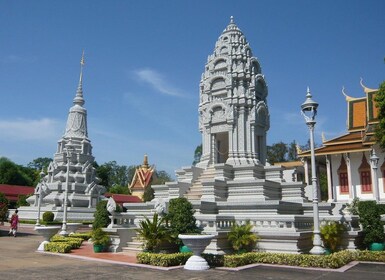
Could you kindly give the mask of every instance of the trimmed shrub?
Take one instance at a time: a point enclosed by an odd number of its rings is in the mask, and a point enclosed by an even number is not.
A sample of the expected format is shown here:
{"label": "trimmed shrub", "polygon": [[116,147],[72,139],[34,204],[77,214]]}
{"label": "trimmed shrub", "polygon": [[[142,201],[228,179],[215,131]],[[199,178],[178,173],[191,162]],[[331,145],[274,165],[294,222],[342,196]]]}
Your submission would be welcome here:
{"label": "trimmed shrub", "polygon": [[96,212],[95,210],[94,216],[93,229],[101,228],[106,227],[108,226],[110,222],[109,213],[107,209],[106,208],[108,200],[103,200],[98,203],[96,207]]}
{"label": "trimmed shrub", "polygon": [[67,253],[71,252],[72,248],[71,244],[70,244],[67,242],[49,242],[44,245],[44,250],[47,251],[57,253]]}
{"label": "trimmed shrub", "polygon": [[70,244],[71,244],[72,249],[80,248],[81,244],[82,246],[83,239],[81,238],[69,237],[65,237],[58,235],[56,235],[52,237],[50,241],[53,242],[66,242]]}
{"label": "trimmed shrub", "polygon": [[172,266],[184,265],[188,259],[188,258],[192,256],[192,253],[180,253],[168,254],[154,253],[142,252],[137,254],[137,262],[141,264],[147,264],[157,266],[167,267]]}
{"label": "trimmed shrub", "polygon": [[175,241],[176,245],[183,245],[183,243],[178,237],[179,234],[192,233],[200,233],[201,231],[196,225],[196,220],[194,216],[195,211],[190,202],[186,198],[182,197],[180,198],[171,199],[169,203],[168,214],[166,215],[166,219],[172,232],[172,236]]}
{"label": "trimmed shrub", "polygon": [[54,213],[50,211],[45,211],[47,212],[44,212],[42,218],[44,223],[45,222],[53,222],[54,220]]}
{"label": "trimmed shrub", "polygon": [[383,243],[385,236],[383,225],[385,224],[381,220],[380,212],[383,209],[379,207],[376,201],[360,201],[358,205],[358,211],[360,219],[360,224],[361,222],[363,228],[364,238],[363,242],[366,246],[372,243]]}
{"label": "trimmed shrub", "polygon": [[84,233],[71,233],[69,236],[69,237],[74,238],[80,238],[84,241],[89,240],[91,238],[92,232],[88,232]]}

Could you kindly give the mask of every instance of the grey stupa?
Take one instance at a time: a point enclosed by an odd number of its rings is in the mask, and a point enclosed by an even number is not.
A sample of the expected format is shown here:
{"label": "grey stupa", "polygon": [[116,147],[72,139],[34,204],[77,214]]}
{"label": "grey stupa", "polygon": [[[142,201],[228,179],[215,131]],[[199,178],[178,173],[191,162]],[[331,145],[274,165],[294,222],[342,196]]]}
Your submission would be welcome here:
{"label": "grey stupa", "polygon": [[[216,236],[206,249],[206,253],[222,254],[231,251],[231,247],[227,240],[227,235],[234,223],[243,224],[249,221],[260,238],[259,249],[263,251],[299,253],[308,252],[312,247],[312,231],[313,221],[312,204],[305,195],[303,182],[286,182],[283,178],[283,166],[270,166],[266,161],[267,147],[266,143],[267,133],[270,126],[270,115],[267,102],[268,88],[258,60],[252,54],[251,48],[243,33],[232,19],[217,40],[213,53],[209,55],[202,74],[200,83],[199,122],[199,129],[202,135],[202,156],[200,162],[195,166],[184,167],[176,171],[176,181],[152,186],[156,195],[153,201],[144,203],[126,203],[127,212],[113,214],[117,222],[109,225],[109,231],[115,235],[115,246],[112,250],[135,250],[137,245],[134,232],[143,216],[152,217],[154,212],[167,212],[168,202],[174,198],[185,197],[193,204],[198,225],[204,233]],[[353,222],[355,218],[343,212],[335,204],[319,203],[321,220],[335,220],[347,223],[349,230],[343,237],[343,248],[355,249],[359,230]]]}
{"label": "grey stupa", "polygon": [[100,200],[104,198],[105,187],[98,184],[99,180],[96,176],[96,171],[93,165],[95,160],[92,154],[92,147],[90,139],[88,138],[87,123],[87,111],[83,106],[85,103],[82,85],[83,81],[84,53],[81,60],[81,67],[79,83],[76,95],[73,101],[73,106],[70,108],[64,135],[58,142],[58,146],[52,162],[49,164],[48,173],[37,186],[35,190],[35,195],[27,199],[29,206],[19,208],[19,216],[23,219],[37,219],[37,209],[39,202],[39,196],[41,193],[41,213],[48,211],[52,211],[55,215],[55,219],[61,221],[64,211],[65,191],[68,186],[67,213],[67,220],[92,220],[96,205]]}

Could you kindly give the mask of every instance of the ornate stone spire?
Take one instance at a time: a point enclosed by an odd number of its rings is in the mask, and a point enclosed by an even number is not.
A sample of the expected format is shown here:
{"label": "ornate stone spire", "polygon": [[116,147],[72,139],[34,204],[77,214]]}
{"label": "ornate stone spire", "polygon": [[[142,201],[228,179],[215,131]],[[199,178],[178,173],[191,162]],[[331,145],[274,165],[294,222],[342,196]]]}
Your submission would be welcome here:
{"label": "ornate stone spire", "polygon": [[83,52],[80,64],[81,65],[79,83],[76,95],[73,101],[74,106],[71,107],[69,112],[64,138],[83,138],[83,139],[88,137],[87,124],[87,111],[83,106],[85,102],[83,95],[82,83],[83,77],[84,55],[84,50]]}
{"label": "ornate stone spire", "polygon": [[206,167],[211,164],[224,163],[235,165],[266,163],[266,132],[269,128],[269,116],[266,98],[268,94],[267,86],[258,61],[253,55],[245,36],[235,23],[234,18],[230,17],[230,22],[223,31],[216,42],[213,54],[209,55],[200,83],[199,126],[202,136],[202,157],[198,167]]}

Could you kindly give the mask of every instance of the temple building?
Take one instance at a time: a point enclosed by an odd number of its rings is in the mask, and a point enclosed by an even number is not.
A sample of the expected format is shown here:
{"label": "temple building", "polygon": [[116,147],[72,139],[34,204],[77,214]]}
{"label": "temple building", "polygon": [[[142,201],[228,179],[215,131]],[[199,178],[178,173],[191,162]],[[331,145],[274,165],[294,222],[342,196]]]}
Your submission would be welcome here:
{"label": "temple building", "polygon": [[[31,206],[21,207],[19,210],[19,216],[23,219],[36,219],[38,205],[40,198],[41,212],[52,211],[55,215],[55,219],[61,220],[64,212],[64,201],[67,200],[68,214],[68,220],[92,220],[96,205],[100,200],[104,198],[105,187],[98,184],[99,180],[96,176],[96,171],[93,165],[95,160],[92,154],[92,147],[90,139],[88,138],[87,119],[87,111],[83,106],[85,102],[83,95],[83,77],[84,53],[83,53],[78,87],[72,106],[69,111],[65,130],[64,134],[58,142],[57,150],[52,161],[48,167],[48,174],[44,176],[35,189],[35,194],[27,199]],[[65,199],[67,189],[67,199]]]}
{"label": "temple building", "polygon": [[151,186],[151,182],[155,179],[156,174],[155,173],[154,167],[149,165],[148,162],[148,157],[146,154],[144,157],[143,164],[140,166],[136,168],[135,173],[131,182],[129,186],[128,186],[131,191],[131,195],[139,197],[142,198],[146,188]]}
{"label": "temple building", "polygon": [[[312,248],[313,224],[313,205],[305,195],[305,185],[301,182],[283,179],[284,166],[272,166],[266,162],[267,149],[266,140],[270,122],[269,108],[267,104],[268,88],[258,60],[253,56],[251,48],[245,36],[231,17],[230,22],[216,41],[213,53],[209,55],[200,81],[198,110],[199,130],[202,135],[202,158],[195,166],[186,166],[176,171],[176,181],[160,185],[152,185],[154,192],[154,198],[151,202],[124,204],[127,209],[126,213],[115,213],[108,230],[114,237],[113,251],[126,250],[138,250],[136,235],[139,222],[146,217],[151,218],[155,212],[161,214],[167,211],[168,203],[172,198],[186,197],[194,207],[197,224],[204,234],[212,234],[216,236],[206,249],[206,253],[221,254],[232,251],[226,237],[234,223],[242,224],[250,221],[259,237],[258,247],[262,251],[299,253],[308,252]],[[343,238],[344,249],[356,249],[356,240],[359,236],[358,231],[351,222],[354,217],[346,216],[332,203],[320,203],[319,211],[321,220],[334,219],[347,221],[351,229]]]}
{"label": "temple building", "polygon": [[[359,98],[349,97],[343,88],[342,92],[346,98],[347,106],[347,131],[345,134],[330,140],[323,139],[323,143],[322,147],[315,149],[316,160],[321,163],[324,162],[326,166],[327,176],[329,202],[347,202],[351,201],[355,198],[362,200],[368,200],[385,201],[385,191],[384,187],[385,167],[384,152],[381,150],[374,137],[374,132],[378,119],[378,109],[375,103],[375,96],[379,89],[371,89],[364,86],[361,79],[361,83],[364,92],[364,96]],[[306,180],[308,181],[310,166],[310,151],[305,151],[298,154],[304,163]]]}

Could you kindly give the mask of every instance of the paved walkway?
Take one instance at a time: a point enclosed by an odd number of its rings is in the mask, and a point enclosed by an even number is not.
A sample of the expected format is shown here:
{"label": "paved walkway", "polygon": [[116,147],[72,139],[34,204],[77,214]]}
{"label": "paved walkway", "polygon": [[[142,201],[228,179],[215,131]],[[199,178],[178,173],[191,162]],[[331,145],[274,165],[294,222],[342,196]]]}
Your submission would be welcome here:
{"label": "paved walkway", "polygon": [[343,272],[325,270],[290,268],[279,266],[268,266],[260,265],[237,271],[233,271],[218,269],[212,269],[205,271],[188,271],[180,267],[169,270],[163,270],[135,264],[135,258],[129,255],[108,253],[93,253],[91,246],[86,245],[70,254],[51,254],[35,252],[42,238],[34,233],[32,226],[21,225],[17,238],[7,236],[7,227],[0,226],[0,279],[144,279],[148,280],[165,279],[216,279],[220,280],[233,279],[306,279],[340,279],[361,280],[366,279],[381,280],[385,279],[385,264],[361,263]]}

